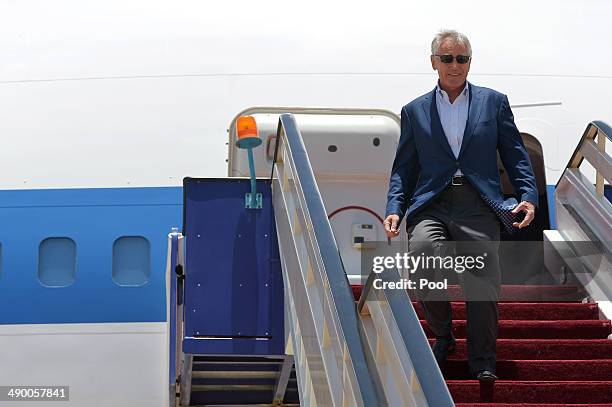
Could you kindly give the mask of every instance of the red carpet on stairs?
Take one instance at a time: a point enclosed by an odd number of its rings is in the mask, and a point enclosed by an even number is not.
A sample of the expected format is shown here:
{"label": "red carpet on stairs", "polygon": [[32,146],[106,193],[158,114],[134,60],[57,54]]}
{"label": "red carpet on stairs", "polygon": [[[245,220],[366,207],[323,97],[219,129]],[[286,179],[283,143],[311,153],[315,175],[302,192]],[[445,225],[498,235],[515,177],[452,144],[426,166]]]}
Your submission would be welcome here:
{"label": "red carpet on stairs", "polygon": [[[580,303],[583,293],[574,287],[538,286],[502,286],[501,301],[499,305],[500,317],[499,334],[497,344],[497,373],[499,380],[493,384],[481,384],[469,376],[466,353],[466,327],[464,302],[452,302],[453,316],[453,331],[457,339],[457,350],[448,360],[443,373],[452,396],[458,407],[612,407],[612,340],[606,338],[612,333],[611,321],[599,319],[599,310],[596,303]],[[431,344],[434,340],[418,303],[413,303]],[[461,290],[455,287],[449,290],[452,300]],[[355,285],[353,289],[356,299],[361,293],[361,287]],[[544,299],[553,302],[537,302]]]}

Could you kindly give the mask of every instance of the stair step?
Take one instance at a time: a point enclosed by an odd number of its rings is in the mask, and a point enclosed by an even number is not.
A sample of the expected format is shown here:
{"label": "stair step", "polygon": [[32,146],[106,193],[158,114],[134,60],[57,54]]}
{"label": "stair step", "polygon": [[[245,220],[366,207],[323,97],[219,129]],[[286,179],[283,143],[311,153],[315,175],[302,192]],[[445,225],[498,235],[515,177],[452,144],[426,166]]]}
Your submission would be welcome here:
{"label": "stair step", "polygon": [[[268,405],[273,400],[275,387],[282,365],[282,361],[280,357],[239,356],[195,355],[193,362],[192,381],[191,406],[204,405]],[[297,380],[293,369],[289,378],[285,395],[285,403],[299,403],[298,397]]]}
{"label": "stair step", "polygon": [[[190,407],[270,407],[270,404],[265,404],[257,403],[255,404],[230,404],[232,405],[224,404],[197,404],[199,405],[190,404]],[[284,407],[300,407],[300,404],[296,403],[282,403],[281,406]],[[546,407],[549,405],[544,405]],[[594,407],[598,407],[598,405]]]}
{"label": "stair step", "polygon": [[458,403],[490,402],[497,403],[528,403],[532,402],[547,403],[579,403],[591,405],[598,403],[612,403],[612,381],[585,381],[579,382],[557,381],[513,381],[499,380],[495,383],[481,384],[475,380],[448,380],[447,384],[454,401]]}
{"label": "stair step", "polygon": [[[274,397],[273,391],[274,385],[193,385],[190,403],[191,406],[204,405],[229,405],[233,406],[240,405],[265,405],[269,406]],[[288,388],[285,394],[285,403],[295,404],[299,403],[298,388]]]}
{"label": "stair step", "polygon": [[[560,321],[553,321],[501,320],[499,324],[498,338],[566,338],[601,339],[606,338],[612,331],[611,322],[602,320],[582,320]],[[453,334],[458,338],[466,338],[466,320],[453,320]],[[421,320],[421,324],[424,328],[425,332],[428,337],[433,337],[434,335],[427,324],[425,320]]]}
{"label": "stair step", "polygon": [[[501,379],[508,380],[517,380],[522,381],[533,380],[578,381],[587,379],[591,381],[612,381],[612,359],[604,360],[501,360],[497,359],[496,372]],[[444,378],[453,380],[470,379],[467,360],[448,360],[444,370]]]}
{"label": "stair step", "polygon": [[[518,320],[597,320],[599,317],[599,311],[597,303],[538,303],[526,302],[514,303],[502,302],[498,304],[499,312],[499,319]],[[451,302],[453,319],[466,319],[466,307],[465,302]],[[424,311],[418,302],[412,302],[420,318],[424,320]]]}
{"label": "stair step", "polygon": [[[501,285],[500,301],[537,302],[543,301],[550,302],[561,302],[576,301],[580,302],[587,295],[582,287],[572,286],[546,285]],[[464,300],[461,287],[456,285],[450,285],[447,290],[448,298],[452,301],[460,301]],[[354,297],[357,301],[359,299],[363,290],[363,285],[351,285]]]}
{"label": "stair step", "polygon": [[[498,360],[516,360],[520,359],[529,360],[561,360],[566,358],[571,355],[572,359],[612,359],[612,340],[604,339],[497,339],[497,356]],[[466,339],[457,339],[456,352],[449,356],[449,360],[467,359]],[[435,339],[429,339],[431,345]]]}

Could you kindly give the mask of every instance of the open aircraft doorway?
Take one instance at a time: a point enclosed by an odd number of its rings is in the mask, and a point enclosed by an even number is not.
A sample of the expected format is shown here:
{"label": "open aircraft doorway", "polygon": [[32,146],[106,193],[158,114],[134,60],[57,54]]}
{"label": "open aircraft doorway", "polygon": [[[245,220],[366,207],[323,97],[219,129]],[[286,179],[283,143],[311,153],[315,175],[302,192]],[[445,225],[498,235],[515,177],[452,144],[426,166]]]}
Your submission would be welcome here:
{"label": "open aircraft doorway", "polygon": [[[539,197],[538,206],[534,220],[530,226],[511,235],[502,228],[500,238],[504,241],[514,241],[518,244],[505,244],[500,246],[500,260],[502,267],[502,280],[504,284],[521,284],[525,283],[544,284],[552,282],[542,272],[544,264],[542,238],[544,230],[550,229],[550,220],[548,206],[547,188],[543,149],[541,144],[536,137],[527,133],[521,133],[525,146],[527,150],[536,179]],[[514,195],[515,191],[498,154],[498,165],[501,176],[501,185],[503,192],[506,197]]]}

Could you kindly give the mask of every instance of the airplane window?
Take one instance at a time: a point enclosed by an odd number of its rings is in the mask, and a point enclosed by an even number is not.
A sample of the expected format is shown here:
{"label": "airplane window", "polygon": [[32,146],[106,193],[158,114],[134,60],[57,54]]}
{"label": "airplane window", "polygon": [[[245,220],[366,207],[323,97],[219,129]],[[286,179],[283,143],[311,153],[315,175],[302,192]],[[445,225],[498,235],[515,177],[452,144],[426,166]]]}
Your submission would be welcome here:
{"label": "airplane window", "polygon": [[74,240],[66,237],[54,237],[45,239],[39,244],[38,271],[38,278],[41,284],[47,287],[66,287],[72,284],[75,280],[76,268],[76,244]]}
{"label": "airplane window", "polygon": [[147,283],[150,276],[150,256],[150,243],[146,238],[139,236],[126,236],[116,240],[113,245],[113,253],[112,276],[115,283],[121,286],[139,286]]}

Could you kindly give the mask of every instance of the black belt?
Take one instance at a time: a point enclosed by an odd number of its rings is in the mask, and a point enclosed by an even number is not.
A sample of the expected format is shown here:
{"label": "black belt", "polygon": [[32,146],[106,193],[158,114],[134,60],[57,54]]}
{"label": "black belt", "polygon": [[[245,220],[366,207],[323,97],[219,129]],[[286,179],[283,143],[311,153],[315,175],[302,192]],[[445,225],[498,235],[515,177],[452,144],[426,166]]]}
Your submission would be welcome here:
{"label": "black belt", "polygon": [[467,184],[467,178],[463,176],[453,176],[451,181],[451,185],[455,186],[459,186]]}

